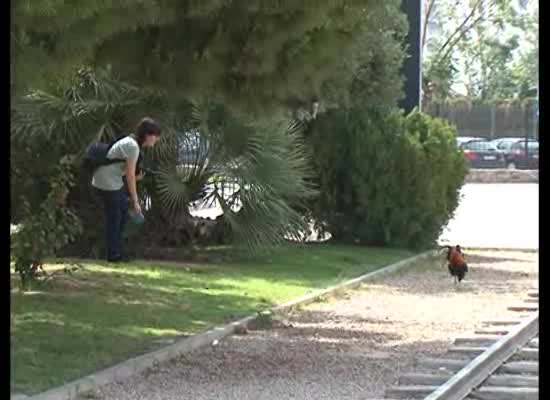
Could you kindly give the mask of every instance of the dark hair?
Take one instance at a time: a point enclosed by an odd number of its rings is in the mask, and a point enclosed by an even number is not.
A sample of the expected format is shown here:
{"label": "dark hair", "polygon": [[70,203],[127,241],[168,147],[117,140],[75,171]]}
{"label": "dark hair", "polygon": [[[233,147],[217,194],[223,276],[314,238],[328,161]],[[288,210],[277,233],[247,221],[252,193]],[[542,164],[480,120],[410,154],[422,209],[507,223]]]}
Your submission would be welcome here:
{"label": "dark hair", "polygon": [[149,117],[144,117],[139,123],[136,128],[135,135],[138,143],[140,147],[144,143],[146,135],[151,135],[160,136],[161,132],[160,125],[156,121]]}

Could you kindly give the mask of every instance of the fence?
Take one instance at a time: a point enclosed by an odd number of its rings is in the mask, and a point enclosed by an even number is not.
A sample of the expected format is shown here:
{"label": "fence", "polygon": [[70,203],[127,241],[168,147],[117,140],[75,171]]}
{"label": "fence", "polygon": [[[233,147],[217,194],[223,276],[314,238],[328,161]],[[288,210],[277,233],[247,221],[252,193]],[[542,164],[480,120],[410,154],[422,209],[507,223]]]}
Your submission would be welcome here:
{"label": "fence", "polygon": [[526,137],[539,139],[537,104],[536,99],[527,99],[521,102],[473,104],[467,101],[460,101],[440,103],[427,103],[423,105],[422,111],[433,116],[446,119],[457,128],[459,136],[471,136],[491,138],[504,137]]}

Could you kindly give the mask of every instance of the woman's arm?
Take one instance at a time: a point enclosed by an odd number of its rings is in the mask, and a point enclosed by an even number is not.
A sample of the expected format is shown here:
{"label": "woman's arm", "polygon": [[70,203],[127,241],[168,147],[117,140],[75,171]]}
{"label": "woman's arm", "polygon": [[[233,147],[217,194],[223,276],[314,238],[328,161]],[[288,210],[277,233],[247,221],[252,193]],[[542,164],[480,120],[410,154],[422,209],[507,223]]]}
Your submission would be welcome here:
{"label": "woman's arm", "polygon": [[137,195],[136,174],[135,176],[136,164],[136,160],[128,159],[126,162],[126,179],[132,207],[136,212],[141,212],[141,208],[139,204],[139,200]]}

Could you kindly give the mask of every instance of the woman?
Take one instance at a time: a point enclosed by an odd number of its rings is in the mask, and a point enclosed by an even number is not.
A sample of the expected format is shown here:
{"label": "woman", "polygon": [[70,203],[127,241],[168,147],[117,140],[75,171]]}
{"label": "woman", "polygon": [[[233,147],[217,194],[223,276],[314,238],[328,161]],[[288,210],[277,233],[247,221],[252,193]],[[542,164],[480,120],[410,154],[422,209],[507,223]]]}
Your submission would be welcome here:
{"label": "woman", "polygon": [[[143,179],[143,174],[136,175],[136,167],[142,147],[154,147],[160,138],[161,130],[157,122],[150,118],[146,117],[137,125],[135,133],[117,141],[108,151],[107,158],[112,159],[121,159],[127,161],[99,167],[95,172],[92,179],[92,185],[99,193],[104,203],[106,220],[106,238],[107,260],[111,262],[129,261],[122,248],[123,241],[122,236],[123,230],[126,223],[129,205],[129,200],[133,211],[142,217],[141,208],[137,194],[136,181]],[[127,191],[123,179],[125,175],[127,186]]]}

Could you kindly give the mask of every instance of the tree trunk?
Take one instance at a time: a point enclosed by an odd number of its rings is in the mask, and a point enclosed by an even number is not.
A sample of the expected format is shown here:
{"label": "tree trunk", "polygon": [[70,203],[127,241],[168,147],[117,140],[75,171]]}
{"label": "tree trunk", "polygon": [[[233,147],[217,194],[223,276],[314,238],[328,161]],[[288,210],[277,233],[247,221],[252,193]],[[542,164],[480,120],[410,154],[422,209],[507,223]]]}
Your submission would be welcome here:
{"label": "tree trunk", "polygon": [[427,5],[426,3],[425,7],[426,11],[424,17],[422,36],[422,41],[421,45],[422,53],[424,52],[425,45],[428,25],[431,14],[435,1],[436,0],[426,0]]}

